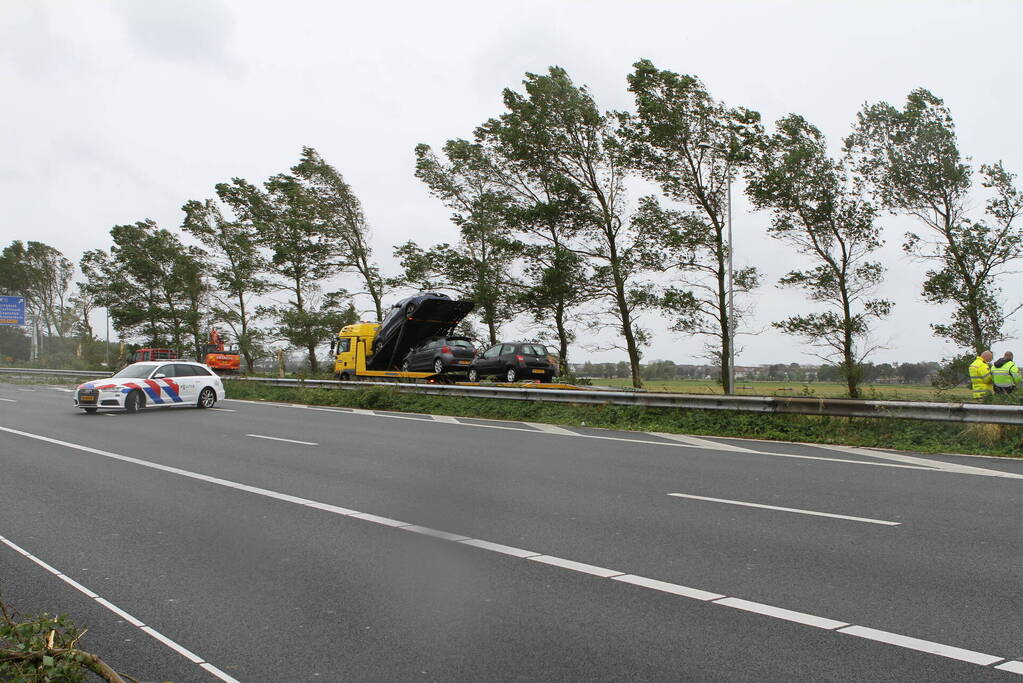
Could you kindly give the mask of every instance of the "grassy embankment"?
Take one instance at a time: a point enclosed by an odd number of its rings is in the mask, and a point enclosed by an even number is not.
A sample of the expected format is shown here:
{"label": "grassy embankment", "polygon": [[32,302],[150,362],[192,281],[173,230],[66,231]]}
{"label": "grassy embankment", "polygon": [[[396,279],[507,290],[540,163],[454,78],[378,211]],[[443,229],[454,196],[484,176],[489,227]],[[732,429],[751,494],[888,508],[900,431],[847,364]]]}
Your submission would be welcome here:
{"label": "grassy embankment", "polygon": [[969,425],[908,420],[779,415],[700,410],[684,410],[615,406],[578,405],[527,401],[441,397],[401,393],[381,386],[343,390],[320,388],[301,389],[263,386],[239,381],[227,381],[227,393],[230,398],[274,401],[307,404],[536,422],[615,429],[837,444],[932,452],[969,453],[1020,457],[1023,453],[1023,427],[990,425]]}
{"label": "grassy embankment", "polygon": [[[862,398],[880,400],[904,400],[950,402],[971,401],[971,391],[965,387],[958,387],[947,390],[939,390],[932,385],[914,384],[878,384],[861,386]],[[848,390],[845,384],[824,382],[801,383],[795,382],[736,380],[736,391],[738,395],[789,396],[809,396],[823,398],[848,398]],[[712,380],[644,380],[644,388],[649,391],[700,394],[723,394],[721,385]],[[631,380],[626,378],[602,379],[592,379],[594,385],[628,388],[632,386]]]}

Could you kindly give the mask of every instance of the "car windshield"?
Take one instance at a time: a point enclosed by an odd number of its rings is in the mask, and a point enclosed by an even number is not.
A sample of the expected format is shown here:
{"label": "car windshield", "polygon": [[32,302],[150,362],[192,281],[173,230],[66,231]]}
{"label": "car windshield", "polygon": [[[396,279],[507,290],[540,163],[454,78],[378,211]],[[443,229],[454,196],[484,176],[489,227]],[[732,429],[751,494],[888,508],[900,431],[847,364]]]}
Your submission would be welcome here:
{"label": "car windshield", "polygon": [[148,378],[156,367],[156,364],[146,363],[135,363],[124,368],[112,376],[112,378]]}

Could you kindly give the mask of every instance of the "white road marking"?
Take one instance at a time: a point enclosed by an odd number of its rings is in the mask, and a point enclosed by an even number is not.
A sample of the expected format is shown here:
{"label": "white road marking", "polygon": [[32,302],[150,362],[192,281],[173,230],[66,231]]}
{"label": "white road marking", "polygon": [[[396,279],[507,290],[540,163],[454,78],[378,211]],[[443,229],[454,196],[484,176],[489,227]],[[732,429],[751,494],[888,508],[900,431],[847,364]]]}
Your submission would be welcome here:
{"label": "white road marking", "polygon": [[898,526],[902,523],[889,521],[837,514],[800,509],[768,505],[748,502],[678,493],[669,493],[670,496],[743,506],[795,513],[854,521],[890,526]]}
{"label": "white road marking", "polygon": [[773,606],[731,597],[720,598],[713,603],[721,605],[793,622],[828,630],[834,630],[850,625],[846,622],[838,621],[800,612],[785,609]]}
{"label": "white road marking", "polygon": [[933,469],[946,472],[1005,478],[1014,478],[1023,479],[1023,474],[1012,473],[971,466],[932,460],[903,454],[886,452],[863,448],[825,444],[821,444],[820,447],[827,449],[902,463],[929,467]]}
{"label": "white road marking", "polygon": [[36,390],[34,389],[18,388],[18,391],[27,392],[35,392]]}
{"label": "white road marking", "polygon": [[275,441],[292,443],[311,446],[317,446],[317,443],[291,439],[268,436],[253,434],[246,434],[248,437]]}
{"label": "white road marking", "polygon": [[579,433],[555,425],[542,423],[534,423],[526,422],[525,424],[535,429],[549,434],[575,436],[579,436]]}
{"label": "white road marking", "polygon": [[438,530],[417,525],[400,526],[402,530],[421,534],[449,541],[457,542],[466,540],[470,540],[470,537]]}
{"label": "white road marking", "polygon": [[619,571],[565,559],[547,555],[539,555],[537,556],[532,556],[526,559],[567,569],[574,571],[585,573],[605,578],[609,578],[625,574]]}
{"label": "white road marking", "polygon": [[1023,675],[1023,662],[1014,660],[996,666],[993,668]]}
{"label": "white road marking", "polygon": [[[116,615],[196,664],[203,665],[209,664],[200,657],[131,615],[64,574],[4,537],[0,535],[0,542],[6,545],[104,607]],[[213,666],[201,666],[220,679],[228,683],[239,683],[237,680]]]}
{"label": "white road marking", "polygon": [[115,413],[105,412],[100,414],[110,417],[116,417],[119,415]]}
{"label": "white road marking", "polygon": [[[752,450],[729,446],[716,449],[744,454],[822,461],[822,462],[930,471],[937,471],[933,467],[846,459]],[[261,401],[252,401],[240,399],[228,399],[232,401],[264,406],[297,408],[307,410],[353,414],[370,415],[378,418],[422,421],[417,417],[410,417],[402,415],[382,414],[360,409],[336,409],[290,404],[278,404]],[[657,441],[572,432],[564,430],[575,437],[673,448],[688,448],[706,450],[705,447],[679,442]],[[465,422],[455,419],[452,423],[460,426],[541,434],[553,433],[542,430],[500,425]],[[508,421],[510,425],[527,423]],[[649,434],[659,436],[659,432]],[[799,444],[815,446],[818,444]]]}
{"label": "white road marking", "polygon": [[[627,575],[619,571],[548,555],[541,555],[488,541],[452,535],[464,539],[455,542],[502,554],[627,583],[681,596],[707,601],[711,604],[727,606],[755,612],[764,616],[816,626],[835,621],[825,618],[729,597],[708,598],[708,592],[699,589]],[[173,474],[312,508],[391,527],[402,528],[414,525],[389,518],[336,507],[319,502],[143,460],[5,427],[0,427],[1,431]],[[1004,658],[859,626],[847,626],[834,631],[947,657],[951,656],[966,661],[987,666],[996,662],[1005,662]],[[56,570],[0,536],[0,539],[16,551],[56,574]],[[1023,673],[1023,666],[1018,671],[1013,662],[1006,662],[997,668],[1014,673]],[[223,681],[235,681],[224,673]]]}
{"label": "white road marking", "polygon": [[740,452],[756,453],[757,451],[743,447],[731,445],[691,436],[657,432],[650,432],[654,435],[663,438],[676,441],[698,447],[716,450],[726,450]]}
{"label": "white road marking", "polygon": [[51,389],[63,392],[70,393],[74,393],[75,391],[74,389],[70,389],[62,387],[50,387]]}
{"label": "white road marking", "polygon": [[714,601],[725,597],[724,595],[685,586],[629,574],[625,574],[617,576],[609,577],[613,580],[628,583],[646,588],[691,598],[702,601]]}
{"label": "white road marking", "polygon": [[238,411],[231,409],[217,408],[213,407],[215,408],[209,408],[209,410],[220,412],[229,412],[233,413]]}
{"label": "white road marking", "polygon": [[1004,658],[924,640],[856,625],[852,625],[838,630],[837,632],[928,653],[984,666],[988,666],[997,662],[1001,662]]}
{"label": "white road marking", "polygon": [[434,421],[439,422],[453,424],[462,424],[455,418],[450,416],[442,415],[433,415],[432,417]]}
{"label": "white road marking", "polygon": [[17,402],[17,400],[5,398],[0,398],[0,401],[9,402]]}

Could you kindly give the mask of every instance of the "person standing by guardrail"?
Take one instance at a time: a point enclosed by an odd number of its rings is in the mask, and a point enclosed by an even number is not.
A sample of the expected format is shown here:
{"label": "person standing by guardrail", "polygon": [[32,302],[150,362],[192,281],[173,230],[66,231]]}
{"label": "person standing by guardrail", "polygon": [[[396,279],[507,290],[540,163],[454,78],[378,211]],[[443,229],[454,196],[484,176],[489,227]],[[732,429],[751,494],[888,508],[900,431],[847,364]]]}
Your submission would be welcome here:
{"label": "person standing by guardrail", "polygon": [[990,350],[984,350],[973,362],[969,367],[969,372],[974,400],[982,400],[992,395],[994,388],[990,365],[993,355]]}
{"label": "person standing by guardrail", "polygon": [[1018,367],[1013,360],[1013,353],[1007,350],[999,360],[995,361],[991,369],[992,380],[994,385],[994,392],[997,394],[1007,394],[1012,393],[1021,382],[1023,378]]}

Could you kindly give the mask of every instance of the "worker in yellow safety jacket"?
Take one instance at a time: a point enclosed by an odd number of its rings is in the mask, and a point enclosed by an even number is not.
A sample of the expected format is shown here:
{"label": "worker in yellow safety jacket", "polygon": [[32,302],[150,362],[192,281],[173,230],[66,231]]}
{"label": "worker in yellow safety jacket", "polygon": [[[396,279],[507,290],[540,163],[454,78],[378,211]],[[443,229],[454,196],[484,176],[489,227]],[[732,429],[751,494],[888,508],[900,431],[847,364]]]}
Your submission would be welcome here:
{"label": "worker in yellow safety jacket", "polygon": [[990,350],[984,350],[969,367],[969,372],[972,390],[974,399],[983,399],[992,395],[994,387],[990,366],[993,355]]}
{"label": "worker in yellow safety jacket", "polygon": [[992,380],[994,384],[994,392],[998,394],[1007,394],[1012,393],[1021,382],[1023,378],[1018,367],[1013,360],[1013,353],[1007,350],[1002,358],[994,362],[991,368]]}

